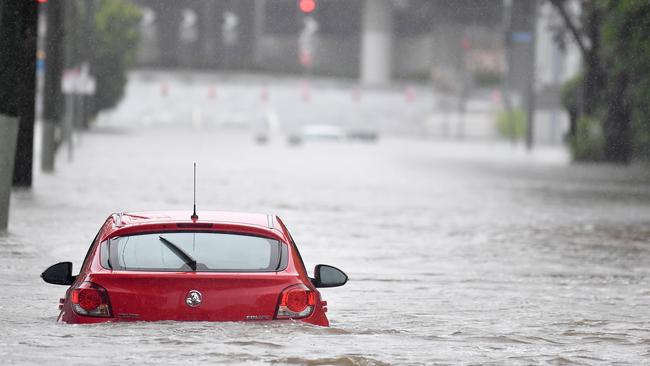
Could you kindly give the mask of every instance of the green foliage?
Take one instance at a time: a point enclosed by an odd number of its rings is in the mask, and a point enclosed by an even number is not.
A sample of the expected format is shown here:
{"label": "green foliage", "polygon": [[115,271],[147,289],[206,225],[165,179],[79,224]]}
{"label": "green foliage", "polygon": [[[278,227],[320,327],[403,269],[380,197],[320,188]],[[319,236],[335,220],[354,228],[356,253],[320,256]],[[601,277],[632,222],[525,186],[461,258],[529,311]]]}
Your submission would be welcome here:
{"label": "green foliage", "polygon": [[125,0],[101,0],[95,17],[96,25],[96,40],[94,56],[92,61],[93,71],[97,80],[97,90],[95,102],[95,112],[115,106],[123,94],[127,79],[126,73],[135,61],[137,45],[139,41],[139,25],[141,13],[138,7]]}
{"label": "green foliage", "polygon": [[519,139],[523,138],[526,131],[526,116],[523,110],[514,108],[510,113],[506,110],[499,111],[495,117],[498,130],[502,136],[511,139]]}
{"label": "green foliage", "polygon": [[572,156],[574,160],[581,161],[600,161],[604,160],[604,154],[605,140],[603,135],[602,128],[598,120],[588,117],[583,117],[577,120],[577,128],[575,136],[571,139],[570,144]]}
{"label": "green foliage", "polygon": [[608,11],[602,26],[603,43],[603,56],[606,60],[609,78],[622,77],[627,81],[627,87],[623,95],[615,95],[619,98],[626,98],[625,108],[629,108],[632,149],[636,156],[646,159],[650,158],[650,6],[650,2],[646,1],[622,0],[602,0],[601,5]]}
{"label": "green foliage", "polygon": [[474,72],[474,79],[477,85],[482,86],[493,86],[498,85],[501,81],[502,76],[500,72],[488,70],[478,70]]}
{"label": "green foliage", "polygon": [[570,114],[577,113],[580,107],[579,102],[580,88],[582,87],[584,78],[582,74],[579,74],[574,77],[566,81],[562,87],[560,101],[562,105]]}
{"label": "green foliage", "polygon": [[[596,147],[587,149],[583,144],[594,143],[604,148],[604,160],[619,162],[629,162],[632,152],[637,158],[650,159],[650,85],[650,1],[630,0],[581,0],[582,25],[566,20],[568,28],[574,28],[586,45],[583,49],[584,77],[568,81],[562,93],[562,103],[569,113],[571,122],[577,121],[581,112],[585,113],[589,120],[600,122],[604,144],[597,138],[574,137],[579,127],[572,123],[572,149],[576,158],[598,155],[583,153]],[[561,12],[567,2],[558,0],[549,0]],[[585,130],[584,125],[593,123],[581,121],[583,135]]]}
{"label": "green foliage", "polygon": [[[645,160],[650,160],[650,84],[647,80],[633,90],[632,97],[634,107],[632,117],[633,144],[634,152],[636,156]],[[645,100],[645,103],[641,102]]]}

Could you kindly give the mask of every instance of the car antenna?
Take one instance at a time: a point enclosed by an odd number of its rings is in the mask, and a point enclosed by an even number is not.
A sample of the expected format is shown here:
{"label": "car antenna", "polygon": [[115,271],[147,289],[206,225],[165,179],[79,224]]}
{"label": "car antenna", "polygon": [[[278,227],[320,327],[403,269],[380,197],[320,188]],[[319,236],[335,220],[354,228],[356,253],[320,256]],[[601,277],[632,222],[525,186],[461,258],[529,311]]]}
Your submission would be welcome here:
{"label": "car antenna", "polygon": [[196,163],[194,163],[194,183],[193,190],[194,194],[193,207],[193,212],[191,216],[191,220],[195,221],[199,218],[196,212]]}

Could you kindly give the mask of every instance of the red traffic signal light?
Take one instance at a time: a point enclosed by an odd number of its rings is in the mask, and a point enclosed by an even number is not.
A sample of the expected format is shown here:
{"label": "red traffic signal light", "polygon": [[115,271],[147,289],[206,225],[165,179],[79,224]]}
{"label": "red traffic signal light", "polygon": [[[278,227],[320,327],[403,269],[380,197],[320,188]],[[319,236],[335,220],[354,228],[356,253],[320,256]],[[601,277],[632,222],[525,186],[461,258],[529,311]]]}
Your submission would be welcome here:
{"label": "red traffic signal light", "polygon": [[300,10],[304,13],[310,13],[314,11],[316,7],[316,3],[315,0],[299,0],[299,6]]}

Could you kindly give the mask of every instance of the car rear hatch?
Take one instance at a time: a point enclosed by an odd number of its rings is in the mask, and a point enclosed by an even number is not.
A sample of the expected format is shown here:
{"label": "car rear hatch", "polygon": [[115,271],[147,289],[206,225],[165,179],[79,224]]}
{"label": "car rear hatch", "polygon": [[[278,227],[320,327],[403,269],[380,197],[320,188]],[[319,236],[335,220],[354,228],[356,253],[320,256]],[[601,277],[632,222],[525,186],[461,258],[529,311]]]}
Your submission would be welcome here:
{"label": "car rear hatch", "polygon": [[172,231],[143,233],[112,238],[102,243],[100,254],[101,266],[112,271],[95,273],[90,281],[104,287],[108,293],[113,316],[119,319],[148,320],[190,320],[223,321],[265,320],[273,318],[282,290],[299,282],[297,275],[282,271],[288,266],[288,245],[276,239],[263,236],[236,233],[214,232]]}
{"label": "car rear hatch", "polygon": [[110,274],[97,274],[91,281],[104,287],[108,293],[113,316],[118,319],[143,320],[151,321],[160,320],[231,321],[268,320],[273,318],[276,311],[279,296],[283,289],[298,282],[295,276],[273,273],[150,273],[114,272]]}

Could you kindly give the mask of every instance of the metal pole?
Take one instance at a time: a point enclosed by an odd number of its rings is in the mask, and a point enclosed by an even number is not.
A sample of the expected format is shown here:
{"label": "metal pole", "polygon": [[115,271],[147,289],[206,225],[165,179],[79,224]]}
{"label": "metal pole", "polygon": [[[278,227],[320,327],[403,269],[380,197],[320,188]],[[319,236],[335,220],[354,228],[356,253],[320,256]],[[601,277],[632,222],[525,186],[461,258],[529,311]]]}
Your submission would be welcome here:
{"label": "metal pole", "polygon": [[535,71],[536,67],[536,37],[537,20],[538,4],[537,0],[531,0],[531,8],[529,13],[531,25],[531,37],[530,48],[528,54],[529,58],[528,63],[529,70],[526,91],[526,99],[525,103],[526,111],[526,149],[530,151],[533,149],[534,141],[534,134],[535,94],[535,83],[536,75]]}
{"label": "metal pole", "polygon": [[85,119],[84,110],[84,103],[86,96],[80,93],[75,95],[75,114],[76,115],[75,138],[76,142],[80,147],[83,133],[84,125],[86,124],[84,120]]}
{"label": "metal pole", "polygon": [[[95,27],[96,5],[96,0],[85,0],[85,20],[84,24],[86,37],[83,37],[85,41],[84,60],[86,69],[88,75],[93,75],[94,70],[93,65],[93,61],[95,57],[95,48],[96,40]],[[89,128],[90,118],[92,114],[90,107],[92,105],[93,95],[83,95],[81,103],[81,129],[86,130]]]}
{"label": "metal pole", "polygon": [[513,112],[513,108],[510,94],[511,92],[511,80],[512,58],[512,43],[510,36],[512,25],[512,0],[503,0],[503,25],[504,45],[506,57],[504,75],[501,84],[501,92],[506,115],[508,122],[508,127],[511,133],[510,139],[513,147],[516,141],[516,137],[515,134],[516,128],[514,124]]}
{"label": "metal pole", "polygon": [[70,163],[73,159],[74,148],[72,139],[74,123],[74,112],[75,108],[74,103],[75,94],[65,94],[65,112],[64,133],[64,137],[66,141],[67,145],[68,155],[68,160]]}
{"label": "metal pole", "polygon": [[40,6],[46,6],[46,24],[45,47],[45,69],[44,82],[42,91],[43,103],[43,116],[41,158],[41,169],[45,172],[53,172],[55,163],[55,153],[57,144],[55,140],[56,125],[59,124],[61,116],[61,105],[62,101],[61,84],[62,67],[63,23],[63,0],[51,0],[46,4]]}
{"label": "metal pole", "polygon": [[[64,23],[65,31],[64,40],[65,60],[64,64],[69,71],[78,61],[73,53],[74,31],[76,20],[76,8],[77,4],[73,2],[65,1],[63,2],[64,10]],[[65,100],[64,129],[64,139],[66,140],[68,152],[68,161],[73,161],[73,136],[74,128],[76,124],[75,119],[75,94],[68,92],[64,96]],[[75,75],[75,79],[78,79],[78,75]]]}

